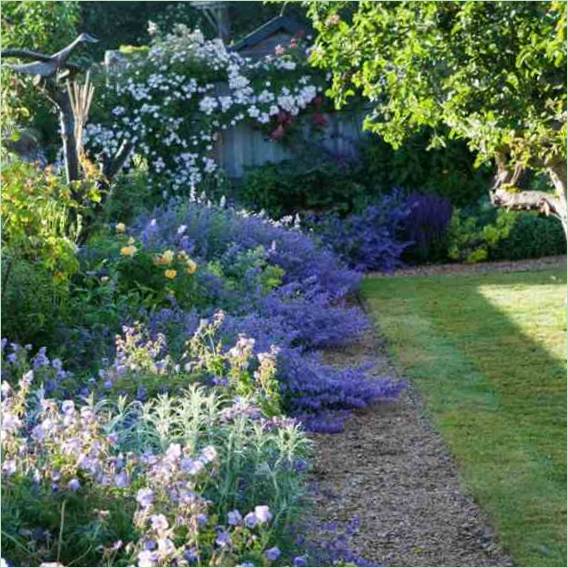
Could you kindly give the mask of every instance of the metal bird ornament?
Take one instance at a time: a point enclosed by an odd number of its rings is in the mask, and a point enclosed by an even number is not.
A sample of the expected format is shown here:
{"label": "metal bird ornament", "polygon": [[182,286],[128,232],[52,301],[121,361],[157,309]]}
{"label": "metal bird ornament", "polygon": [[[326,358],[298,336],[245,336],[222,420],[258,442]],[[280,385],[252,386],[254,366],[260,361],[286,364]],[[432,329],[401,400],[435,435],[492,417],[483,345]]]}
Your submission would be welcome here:
{"label": "metal bird ornament", "polygon": [[97,39],[89,34],[85,33],[81,33],[74,41],[64,48],[52,55],[48,56],[33,51],[20,49],[8,49],[3,51],[1,56],[8,57],[18,57],[22,58],[35,59],[35,62],[24,64],[12,64],[7,66],[17,72],[34,76],[36,81],[50,78],[55,76],[58,71],[64,69],[68,72],[76,72],[81,69],[76,65],[67,62],[72,53],[77,46],[83,43],[98,43]]}

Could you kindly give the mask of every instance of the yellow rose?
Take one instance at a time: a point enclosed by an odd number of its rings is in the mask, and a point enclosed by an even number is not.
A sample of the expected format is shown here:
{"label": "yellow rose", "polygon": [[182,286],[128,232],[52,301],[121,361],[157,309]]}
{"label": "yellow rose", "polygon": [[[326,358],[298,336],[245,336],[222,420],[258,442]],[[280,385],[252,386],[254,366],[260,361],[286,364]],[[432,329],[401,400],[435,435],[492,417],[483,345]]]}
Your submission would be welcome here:
{"label": "yellow rose", "polygon": [[124,233],[126,230],[126,225],[123,223],[119,223],[115,225],[115,228],[116,232],[120,233]]}
{"label": "yellow rose", "polygon": [[165,277],[169,279],[174,279],[177,275],[177,271],[173,269],[169,269],[164,272]]}
{"label": "yellow rose", "polygon": [[174,252],[170,250],[166,250],[162,255],[162,260],[163,258],[164,263],[169,264],[174,260]]}
{"label": "yellow rose", "polygon": [[128,246],[125,246],[120,249],[120,254],[124,256],[130,256],[130,257],[134,256],[137,251],[136,247],[132,245]]}
{"label": "yellow rose", "polygon": [[188,259],[186,264],[187,266],[187,271],[190,275],[191,274],[195,273],[197,269],[197,264],[193,261],[194,260]]}
{"label": "yellow rose", "polygon": [[155,264],[158,265],[170,265],[174,259],[174,254],[171,250],[167,250],[162,254],[156,256],[154,260]]}

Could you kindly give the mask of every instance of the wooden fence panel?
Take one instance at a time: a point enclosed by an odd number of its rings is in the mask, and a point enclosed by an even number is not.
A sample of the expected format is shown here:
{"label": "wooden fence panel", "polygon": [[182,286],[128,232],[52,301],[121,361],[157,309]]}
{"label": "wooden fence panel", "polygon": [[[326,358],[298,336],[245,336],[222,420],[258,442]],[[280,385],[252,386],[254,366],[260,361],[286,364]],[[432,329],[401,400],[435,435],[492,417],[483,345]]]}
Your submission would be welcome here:
{"label": "wooden fence panel", "polygon": [[[229,129],[220,132],[215,147],[215,158],[218,164],[230,178],[241,178],[247,168],[263,165],[267,163],[275,163],[294,158],[294,152],[284,143],[273,140],[263,132],[247,124],[241,123]],[[360,112],[338,112],[325,115],[327,124],[321,132],[316,134],[308,122],[309,118],[304,116],[301,130],[305,139],[315,147],[319,146],[321,151],[350,158],[356,157],[359,144],[367,135],[362,129],[364,113]]]}

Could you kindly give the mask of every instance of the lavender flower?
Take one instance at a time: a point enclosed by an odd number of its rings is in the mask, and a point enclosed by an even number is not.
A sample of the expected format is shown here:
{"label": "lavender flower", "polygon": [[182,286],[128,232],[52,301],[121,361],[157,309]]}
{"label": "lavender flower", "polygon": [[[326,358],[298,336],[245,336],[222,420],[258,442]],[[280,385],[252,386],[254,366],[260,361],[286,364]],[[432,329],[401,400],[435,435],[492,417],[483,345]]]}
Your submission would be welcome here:
{"label": "lavender flower", "polygon": [[153,504],[154,494],[152,490],[148,488],[144,488],[139,490],[138,490],[136,498],[137,502],[144,508],[148,508]]}
{"label": "lavender flower", "polygon": [[217,545],[223,548],[231,545],[231,539],[229,533],[225,531],[220,531],[217,535],[216,539],[215,541]]}
{"label": "lavender flower", "polygon": [[254,528],[259,522],[256,516],[253,512],[251,512],[244,516],[244,522],[247,528]]}
{"label": "lavender flower", "polygon": [[74,478],[69,481],[68,486],[69,489],[74,492],[78,491],[78,490],[81,486],[81,485],[78,479]]}
{"label": "lavender flower", "polygon": [[270,561],[274,561],[278,559],[280,557],[281,553],[278,547],[272,547],[264,552],[265,557]]}
{"label": "lavender flower", "polygon": [[234,510],[229,512],[227,516],[228,518],[228,524],[234,526],[240,524],[242,520],[242,516],[238,510]]}

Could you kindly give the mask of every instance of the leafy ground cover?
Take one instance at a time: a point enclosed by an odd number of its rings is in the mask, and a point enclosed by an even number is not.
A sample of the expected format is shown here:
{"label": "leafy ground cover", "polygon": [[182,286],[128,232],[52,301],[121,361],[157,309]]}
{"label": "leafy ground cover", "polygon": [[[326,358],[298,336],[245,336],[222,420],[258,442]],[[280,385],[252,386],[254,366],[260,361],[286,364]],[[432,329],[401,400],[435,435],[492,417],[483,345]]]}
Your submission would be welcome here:
{"label": "leafy ground cover", "polygon": [[558,269],[531,273],[485,274],[413,278],[367,279],[363,285],[364,295],[373,313],[380,316],[380,324],[402,373],[413,380],[423,395],[428,409],[458,462],[465,484],[492,518],[503,542],[517,564],[525,566],[563,566],[566,558],[566,396],[564,352],[566,323],[564,307],[566,273]]}

